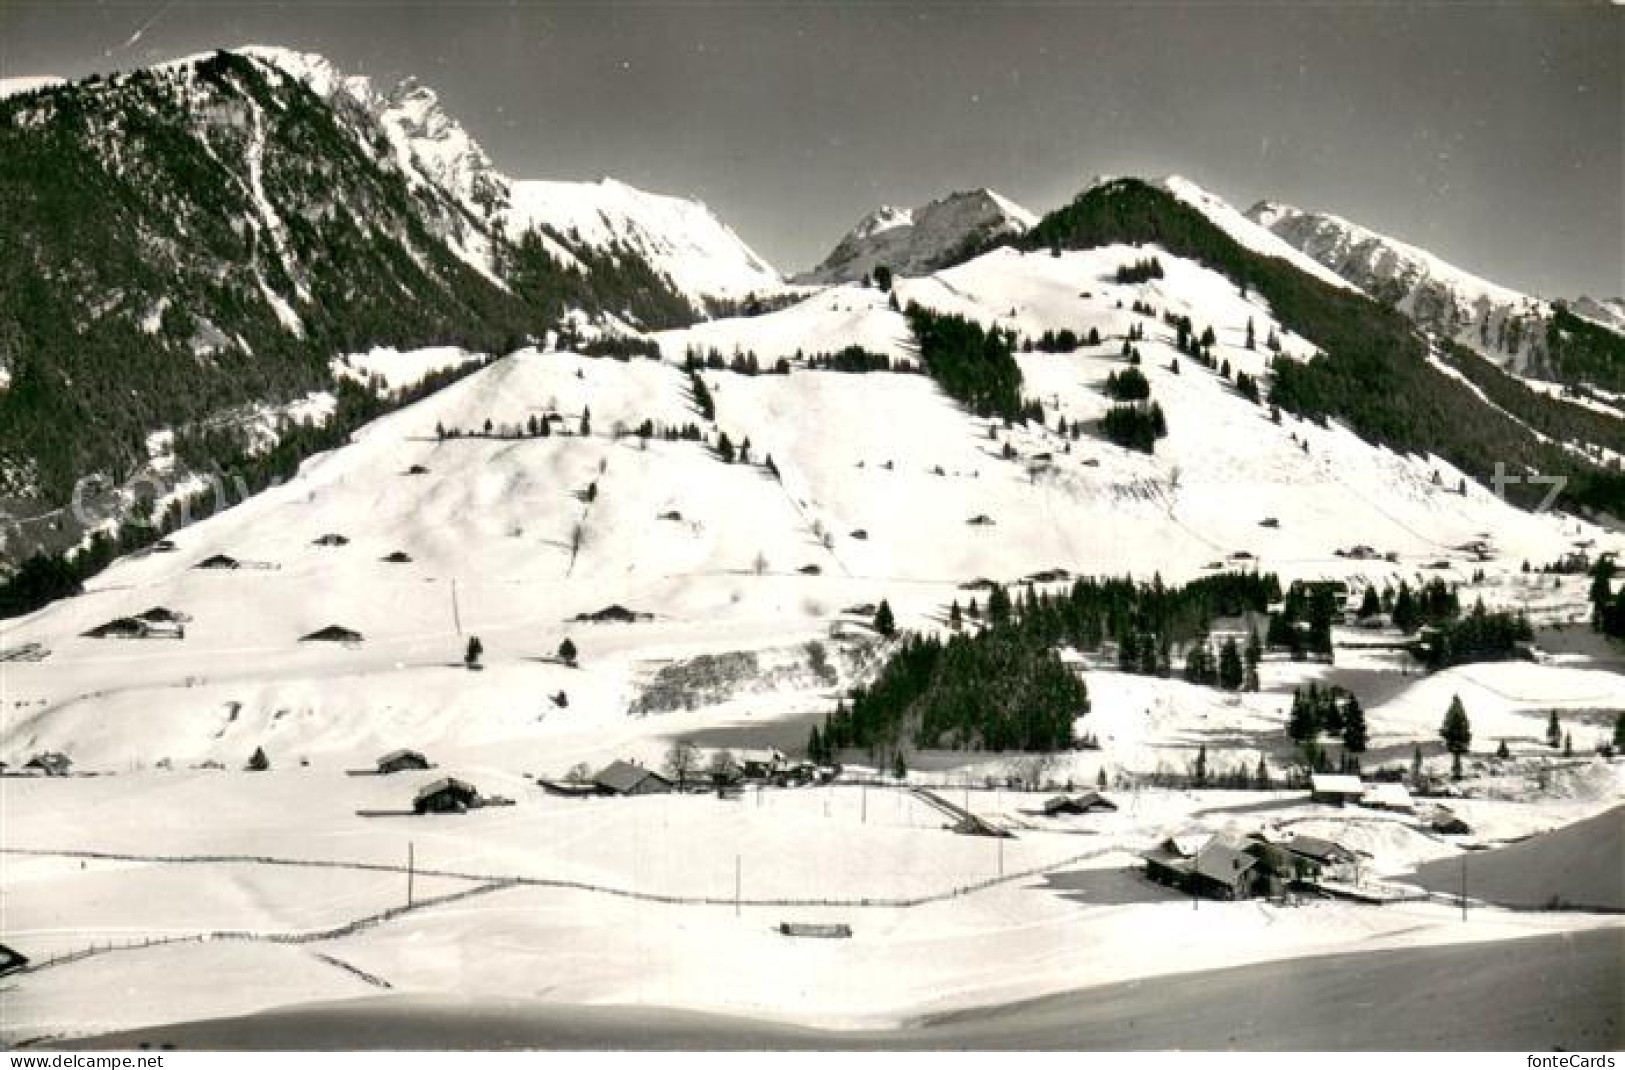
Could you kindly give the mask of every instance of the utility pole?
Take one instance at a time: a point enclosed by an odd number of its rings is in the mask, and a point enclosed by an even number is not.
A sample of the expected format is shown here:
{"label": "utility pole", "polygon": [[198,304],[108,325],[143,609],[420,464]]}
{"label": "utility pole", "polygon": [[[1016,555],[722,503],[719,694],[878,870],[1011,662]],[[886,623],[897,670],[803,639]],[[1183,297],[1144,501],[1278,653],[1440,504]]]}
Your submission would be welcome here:
{"label": "utility pole", "polygon": [[415,869],[414,844],[409,840],[408,847],[408,868],[407,895],[407,905],[410,909],[414,902],[414,883]]}
{"label": "utility pole", "polygon": [[741,856],[736,853],[735,880],[735,897],[736,917],[740,917],[741,883]]}
{"label": "utility pole", "polygon": [[1005,837],[1002,834],[996,837],[998,845],[998,875],[1001,879],[1004,874],[1004,848],[1003,846]]}
{"label": "utility pole", "polygon": [[866,824],[867,806],[867,783],[865,782],[862,787],[861,802],[861,822]]}
{"label": "utility pole", "polygon": [[1460,901],[1463,921],[1467,921],[1467,856],[1465,852],[1461,855],[1461,884]]}

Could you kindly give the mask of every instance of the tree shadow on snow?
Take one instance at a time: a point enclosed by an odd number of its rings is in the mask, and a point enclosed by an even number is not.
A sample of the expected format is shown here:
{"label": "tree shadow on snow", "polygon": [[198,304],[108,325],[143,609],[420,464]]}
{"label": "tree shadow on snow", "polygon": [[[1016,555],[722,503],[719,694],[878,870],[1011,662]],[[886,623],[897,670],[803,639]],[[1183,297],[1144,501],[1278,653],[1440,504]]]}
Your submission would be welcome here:
{"label": "tree shadow on snow", "polygon": [[1044,875],[1045,888],[1070,901],[1093,906],[1119,905],[1179,901],[1186,898],[1182,893],[1152,882],[1135,868],[1088,869],[1053,872]]}

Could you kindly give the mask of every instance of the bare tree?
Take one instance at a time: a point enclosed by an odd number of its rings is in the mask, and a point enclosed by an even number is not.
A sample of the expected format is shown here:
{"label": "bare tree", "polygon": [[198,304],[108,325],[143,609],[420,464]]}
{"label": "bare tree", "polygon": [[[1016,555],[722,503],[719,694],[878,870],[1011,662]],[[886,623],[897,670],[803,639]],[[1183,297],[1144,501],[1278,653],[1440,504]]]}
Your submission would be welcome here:
{"label": "bare tree", "polygon": [[689,775],[696,770],[699,764],[700,756],[698,748],[690,742],[682,740],[673,742],[665,757],[665,767],[677,783],[680,791],[686,787],[686,781]]}
{"label": "bare tree", "polygon": [[755,574],[759,576],[764,574],[767,570],[768,566],[768,561],[764,553],[759,551],[753,561],[752,567]]}

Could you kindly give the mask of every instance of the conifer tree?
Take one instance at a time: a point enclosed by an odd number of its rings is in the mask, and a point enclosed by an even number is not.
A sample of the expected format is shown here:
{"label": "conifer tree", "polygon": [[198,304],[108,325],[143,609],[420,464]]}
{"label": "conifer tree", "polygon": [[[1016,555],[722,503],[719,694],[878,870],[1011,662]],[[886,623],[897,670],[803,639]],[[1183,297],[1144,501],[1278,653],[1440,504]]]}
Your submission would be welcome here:
{"label": "conifer tree", "polygon": [[1217,672],[1219,685],[1223,690],[1236,691],[1241,689],[1245,679],[1244,669],[1241,655],[1233,636],[1225,639],[1220,652]]}
{"label": "conifer tree", "polygon": [[1453,697],[1440,729],[1440,735],[1452,756],[1452,774],[1455,779],[1461,779],[1461,756],[1469,751],[1472,736],[1469,718],[1458,695]]}
{"label": "conifer tree", "polygon": [[1350,694],[1345,701],[1342,711],[1342,738],[1346,752],[1352,755],[1359,755],[1366,751],[1369,739],[1369,734],[1364,711],[1356,696]]}
{"label": "conifer tree", "polygon": [[896,634],[895,618],[887,600],[883,599],[876,611],[873,622],[874,630],[883,637],[890,638]]}

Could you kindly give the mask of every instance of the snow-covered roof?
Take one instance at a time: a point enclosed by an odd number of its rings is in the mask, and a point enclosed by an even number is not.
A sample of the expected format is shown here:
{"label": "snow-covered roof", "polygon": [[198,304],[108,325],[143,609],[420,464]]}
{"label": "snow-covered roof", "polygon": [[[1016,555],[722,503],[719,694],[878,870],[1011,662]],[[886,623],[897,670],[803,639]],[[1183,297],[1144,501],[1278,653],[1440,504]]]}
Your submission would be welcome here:
{"label": "snow-covered roof", "polygon": [[473,796],[478,794],[477,790],[472,784],[454,777],[444,777],[425,786],[416,793],[415,800],[421,801],[443,792]]}
{"label": "snow-covered roof", "polygon": [[1373,784],[1366,791],[1362,801],[1367,804],[1398,809],[1408,809],[1414,805],[1411,795],[1403,784],[1388,782]]}
{"label": "snow-covered roof", "polygon": [[609,790],[623,793],[631,791],[647,779],[652,777],[664,782],[665,778],[649,769],[621,760],[615,760],[594,776],[594,783]]}
{"label": "snow-covered roof", "polygon": [[1318,793],[1362,796],[1366,790],[1359,777],[1351,775],[1335,774],[1318,774],[1312,774],[1311,781],[1312,792]]}

